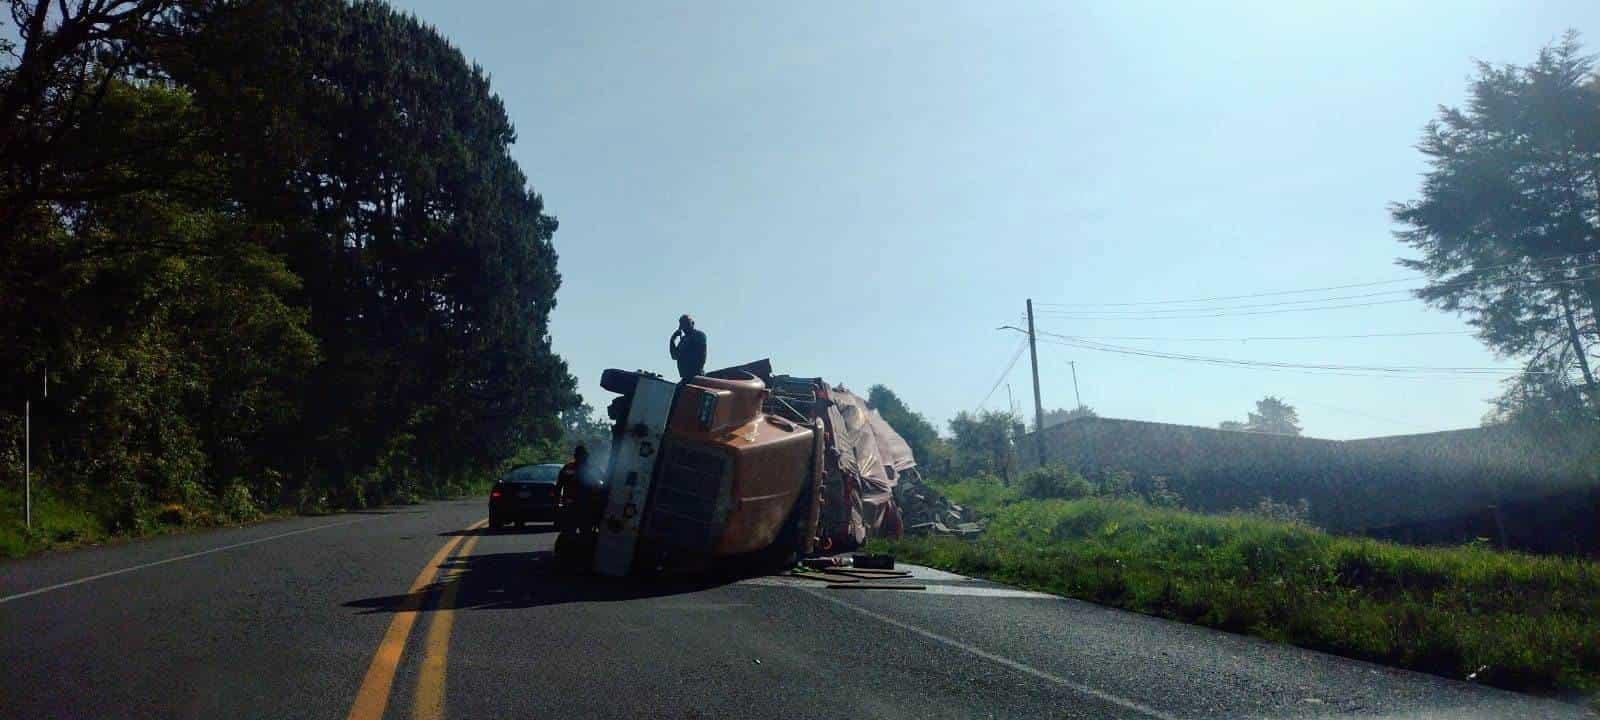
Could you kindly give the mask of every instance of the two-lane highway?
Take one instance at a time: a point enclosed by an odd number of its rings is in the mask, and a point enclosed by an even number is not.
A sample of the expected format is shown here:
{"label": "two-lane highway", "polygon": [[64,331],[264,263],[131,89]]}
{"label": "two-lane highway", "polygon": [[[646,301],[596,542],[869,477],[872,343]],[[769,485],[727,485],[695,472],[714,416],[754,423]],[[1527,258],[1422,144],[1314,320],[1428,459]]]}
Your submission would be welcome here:
{"label": "two-lane highway", "polygon": [[499,533],[483,530],[484,502],[475,500],[318,518],[307,518],[47,556],[0,566],[0,718],[178,718],[889,717],[1233,718],[1288,717],[1592,718],[1577,706],[1382,667],[919,569],[926,591],[843,591],[785,578],[632,582],[560,575],[551,565],[554,534],[542,529]]}

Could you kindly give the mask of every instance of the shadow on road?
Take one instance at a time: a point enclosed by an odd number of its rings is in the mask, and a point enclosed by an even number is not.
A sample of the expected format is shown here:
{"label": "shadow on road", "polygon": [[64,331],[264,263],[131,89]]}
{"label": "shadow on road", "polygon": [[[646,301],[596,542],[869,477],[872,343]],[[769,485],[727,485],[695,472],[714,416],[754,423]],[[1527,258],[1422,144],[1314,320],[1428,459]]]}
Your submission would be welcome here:
{"label": "shadow on road", "polygon": [[[347,602],[344,606],[363,610],[363,614],[394,612],[419,608],[424,612],[440,609],[500,610],[555,605],[573,602],[610,602],[635,600],[697,592],[725,585],[740,579],[738,575],[726,574],[685,577],[632,578],[624,579],[566,573],[559,569],[551,551],[502,553],[453,558],[442,565],[442,578],[417,593],[373,597]],[[457,585],[453,600],[448,606],[441,606],[442,590],[449,584]]]}
{"label": "shadow on road", "polygon": [[486,526],[472,529],[463,529],[437,533],[441,537],[502,535],[534,535],[558,532],[557,527],[552,523],[544,523],[542,524],[531,524],[520,527],[508,526],[498,529],[493,529]]}

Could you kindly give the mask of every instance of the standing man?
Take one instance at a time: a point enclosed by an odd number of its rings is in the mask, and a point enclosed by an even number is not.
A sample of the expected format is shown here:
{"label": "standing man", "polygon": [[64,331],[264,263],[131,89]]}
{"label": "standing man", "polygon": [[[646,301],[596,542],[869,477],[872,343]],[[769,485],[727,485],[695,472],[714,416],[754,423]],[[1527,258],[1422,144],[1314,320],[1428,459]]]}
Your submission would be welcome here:
{"label": "standing man", "polygon": [[680,316],[678,329],[669,340],[669,351],[671,356],[677,363],[680,375],[684,381],[704,373],[706,358],[706,337],[704,333],[695,328],[693,319],[686,314]]}
{"label": "standing man", "polygon": [[556,486],[557,502],[557,526],[562,529],[577,528],[582,526],[587,489],[584,483],[584,476],[587,471],[588,450],[584,445],[580,444],[575,447],[572,460],[564,465],[559,472]]}

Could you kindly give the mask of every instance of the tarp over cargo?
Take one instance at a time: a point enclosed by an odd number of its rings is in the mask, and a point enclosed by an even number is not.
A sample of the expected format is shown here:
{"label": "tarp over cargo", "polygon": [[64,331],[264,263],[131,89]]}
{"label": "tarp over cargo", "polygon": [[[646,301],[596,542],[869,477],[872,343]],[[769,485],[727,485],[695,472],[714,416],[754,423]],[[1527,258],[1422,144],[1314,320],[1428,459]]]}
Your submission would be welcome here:
{"label": "tarp over cargo", "polygon": [[899,474],[914,467],[916,463],[909,446],[876,411],[868,408],[864,400],[840,386],[828,391],[832,402],[827,411],[827,424],[833,436],[833,451],[837,453],[837,465],[843,481],[851,484],[849,531],[852,541],[857,544],[878,533],[888,519],[898,529],[899,519],[894,509],[894,489]]}
{"label": "tarp over cargo", "polygon": [[767,359],[706,373],[714,377],[737,378],[758,377],[773,391],[767,409],[801,423],[816,418],[823,420],[826,438],[820,534],[829,544],[823,551],[852,549],[872,537],[897,537],[907,530],[926,532],[926,527],[953,527],[971,519],[969,512],[953,504],[922,482],[911,446],[877,411],[869,408],[865,400],[841,386],[830,387],[820,378],[775,374]]}

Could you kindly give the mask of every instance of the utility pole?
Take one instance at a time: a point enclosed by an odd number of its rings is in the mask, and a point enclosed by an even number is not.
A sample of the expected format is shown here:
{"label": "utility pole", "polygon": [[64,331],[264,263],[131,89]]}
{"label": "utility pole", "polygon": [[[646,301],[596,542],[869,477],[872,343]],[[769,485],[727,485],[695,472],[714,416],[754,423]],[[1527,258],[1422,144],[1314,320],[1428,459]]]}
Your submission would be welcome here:
{"label": "utility pole", "polygon": [[1069,361],[1069,366],[1071,366],[1075,398],[1077,402],[1077,408],[1081,409],[1083,406],[1081,399],[1081,394],[1079,394],[1078,382],[1075,369],[1075,361]]}
{"label": "utility pole", "polygon": [[31,531],[31,401],[25,401],[25,527]]}
{"label": "utility pole", "polygon": [[[25,527],[31,531],[31,400],[25,400]],[[46,365],[43,374],[43,397],[48,399],[48,366]]]}
{"label": "utility pole", "polygon": [[1032,302],[1030,298],[1026,300],[1028,327],[1028,337],[1033,384],[1033,391],[1036,415],[1036,425],[1035,434],[1039,464],[1042,468],[1046,463],[1045,441],[1043,435],[1043,414],[1039,380],[1035,333],[1034,315]]}

